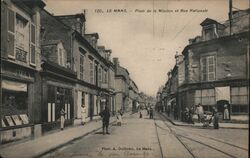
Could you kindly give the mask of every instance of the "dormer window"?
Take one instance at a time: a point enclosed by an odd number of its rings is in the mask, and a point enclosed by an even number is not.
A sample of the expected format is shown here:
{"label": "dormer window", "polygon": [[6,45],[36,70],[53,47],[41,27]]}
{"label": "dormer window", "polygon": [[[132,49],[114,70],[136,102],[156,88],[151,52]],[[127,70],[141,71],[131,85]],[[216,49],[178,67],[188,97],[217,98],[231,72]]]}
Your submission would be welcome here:
{"label": "dormer window", "polygon": [[221,29],[222,31],[224,27],[223,26],[223,25],[212,19],[206,18],[208,19],[206,19],[200,24],[202,27],[202,39],[205,41],[210,40],[216,38],[220,37],[219,36],[220,33],[221,35]]}

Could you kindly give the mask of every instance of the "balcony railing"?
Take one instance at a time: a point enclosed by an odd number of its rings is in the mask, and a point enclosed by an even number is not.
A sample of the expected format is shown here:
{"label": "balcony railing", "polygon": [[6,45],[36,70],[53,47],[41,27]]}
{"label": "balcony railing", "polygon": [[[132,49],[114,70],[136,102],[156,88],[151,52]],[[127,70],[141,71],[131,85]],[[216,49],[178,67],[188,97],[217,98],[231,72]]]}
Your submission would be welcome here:
{"label": "balcony railing", "polygon": [[16,48],[16,60],[27,63],[27,58],[28,52],[25,51],[18,48]]}

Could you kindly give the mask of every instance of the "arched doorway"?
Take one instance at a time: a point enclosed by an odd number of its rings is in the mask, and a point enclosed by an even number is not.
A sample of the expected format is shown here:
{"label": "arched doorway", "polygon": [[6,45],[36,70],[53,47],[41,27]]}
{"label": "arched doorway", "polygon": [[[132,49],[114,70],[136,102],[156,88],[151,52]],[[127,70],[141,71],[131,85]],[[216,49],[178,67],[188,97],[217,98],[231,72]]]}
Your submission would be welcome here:
{"label": "arched doorway", "polygon": [[229,112],[229,121],[231,118],[231,104],[230,106],[229,101],[225,100],[220,100],[218,101],[217,102],[217,106],[218,112],[222,114],[222,118],[224,121],[224,111],[226,107],[225,106],[226,104]]}

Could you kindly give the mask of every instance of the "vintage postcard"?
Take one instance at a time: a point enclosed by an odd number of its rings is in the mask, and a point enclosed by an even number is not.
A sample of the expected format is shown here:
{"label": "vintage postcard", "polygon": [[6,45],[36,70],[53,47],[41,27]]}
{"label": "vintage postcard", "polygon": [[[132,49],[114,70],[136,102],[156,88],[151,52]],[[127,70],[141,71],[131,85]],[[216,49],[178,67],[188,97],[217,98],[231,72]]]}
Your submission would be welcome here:
{"label": "vintage postcard", "polygon": [[248,0],[1,0],[1,38],[0,143],[0,158],[26,158],[30,157],[53,158],[194,158],[248,158],[249,149],[249,29],[250,9]]}

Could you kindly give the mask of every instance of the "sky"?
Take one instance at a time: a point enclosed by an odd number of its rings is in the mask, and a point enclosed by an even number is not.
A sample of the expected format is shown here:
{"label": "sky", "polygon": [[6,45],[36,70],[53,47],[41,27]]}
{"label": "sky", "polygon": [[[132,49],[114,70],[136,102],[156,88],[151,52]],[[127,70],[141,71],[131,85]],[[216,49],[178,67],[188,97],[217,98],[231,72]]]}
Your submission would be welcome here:
{"label": "sky", "polygon": [[[45,9],[55,15],[63,15],[81,13],[86,9],[86,33],[99,33],[98,45],[103,45],[107,49],[112,49],[112,57],[119,57],[120,65],[128,69],[130,76],[136,83],[140,91],[152,96],[155,96],[160,86],[164,85],[167,79],[167,72],[171,70],[175,64],[175,57],[176,52],[181,53],[184,48],[188,43],[188,39],[193,38],[198,35],[201,35],[201,28],[200,23],[208,17],[214,19],[219,22],[223,22],[228,19],[229,5],[229,0],[142,0],[43,0],[46,4]],[[238,9],[247,9],[249,5],[249,0],[233,0],[233,10]],[[203,10],[203,12],[190,12],[190,9],[194,9]],[[113,12],[118,9],[128,12]],[[159,12],[159,9],[166,11],[164,12]]]}

